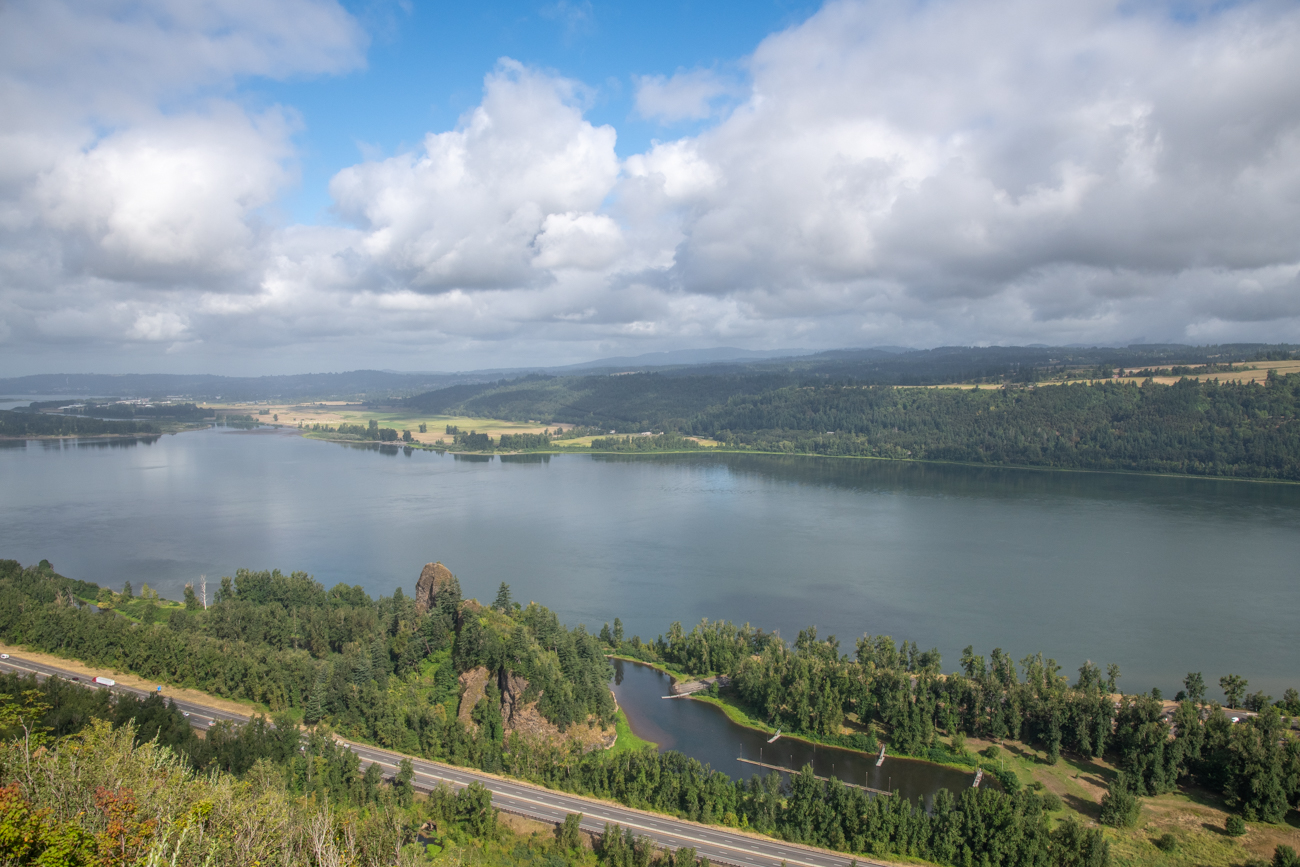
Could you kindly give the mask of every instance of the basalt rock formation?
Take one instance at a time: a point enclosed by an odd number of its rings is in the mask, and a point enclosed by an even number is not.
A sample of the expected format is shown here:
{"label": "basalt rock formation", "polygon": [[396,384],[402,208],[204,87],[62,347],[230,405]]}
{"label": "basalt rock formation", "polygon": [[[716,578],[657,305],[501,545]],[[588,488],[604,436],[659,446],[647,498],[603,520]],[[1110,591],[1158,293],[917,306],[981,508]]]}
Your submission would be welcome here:
{"label": "basalt rock formation", "polygon": [[[563,732],[539,713],[536,701],[524,701],[523,696],[529,685],[528,680],[517,674],[503,670],[495,678],[501,698],[501,712],[506,736],[517,733],[527,738],[541,740],[558,745],[570,741],[578,743],[583,752],[612,747],[617,736],[613,726],[601,727],[593,717],[586,725],[573,725]],[[467,728],[476,732],[479,728],[472,718],[473,708],[485,697],[487,684],[492,675],[486,667],[480,666],[460,674],[461,696],[457,716]]]}
{"label": "basalt rock formation", "polygon": [[461,597],[461,589],[457,578],[440,561],[425,565],[416,585],[415,596],[416,612],[422,614],[432,609],[446,607],[440,604],[445,600],[450,601],[452,608],[459,604]]}

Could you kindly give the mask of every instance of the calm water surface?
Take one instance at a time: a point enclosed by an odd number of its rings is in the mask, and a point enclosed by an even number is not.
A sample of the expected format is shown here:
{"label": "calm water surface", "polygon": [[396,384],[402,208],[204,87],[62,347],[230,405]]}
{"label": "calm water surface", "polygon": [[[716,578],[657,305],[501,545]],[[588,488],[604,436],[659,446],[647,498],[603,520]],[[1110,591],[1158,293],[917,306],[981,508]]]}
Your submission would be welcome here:
{"label": "calm water surface", "polygon": [[1275,696],[1300,681],[1300,643],[1293,638],[1300,605],[1300,487],[1216,481],[767,456],[553,457],[548,460],[465,460],[429,452],[381,451],[307,440],[285,431],[213,429],[158,438],[150,443],[36,441],[0,446],[0,555],[30,563],[46,557],[64,574],[118,587],[127,579],[179,599],[183,584],[206,572],[211,583],[241,566],[307,570],[325,584],[359,584],[375,595],[412,587],[423,563],[440,559],[457,573],[467,594],[492,598],[500,581],[511,583],[516,599],[547,603],[569,624],[599,625],[620,615],[628,633],[652,639],[676,619],[689,626],[703,617],[751,622],[791,638],[810,623],[839,638],[846,653],[864,631],[938,647],[952,671],[964,646],[1005,649],[1016,658],[1041,650],[1071,673],[1086,659],[1120,664],[1130,692],[1157,685],[1171,695],[1188,670],[1201,670],[1209,683],[1232,671]]}
{"label": "calm water surface", "polygon": [[734,778],[747,779],[755,773],[770,773],[737,760],[743,757],[786,768],[801,769],[810,762],[817,775],[885,791],[895,791],[910,800],[922,795],[928,799],[942,787],[955,793],[973,784],[974,772],[968,773],[924,762],[887,756],[882,766],[876,767],[876,758],[846,750],[817,746],[798,740],[782,738],[769,745],[767,735],[732,723],[718,707],[689,699],[666,699],[672,679],[651,667],[613,659],[616,674],[614,692],[636,735],[658,744],[660,751],[676,750]]}

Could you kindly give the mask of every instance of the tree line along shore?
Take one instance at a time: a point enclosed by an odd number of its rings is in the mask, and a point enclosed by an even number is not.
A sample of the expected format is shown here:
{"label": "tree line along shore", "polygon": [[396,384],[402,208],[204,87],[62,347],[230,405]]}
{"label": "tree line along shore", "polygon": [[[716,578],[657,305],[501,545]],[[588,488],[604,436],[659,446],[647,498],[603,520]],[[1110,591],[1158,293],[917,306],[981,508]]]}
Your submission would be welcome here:
{"label": "tree line along shore", "polygon": [[[1242,863],[1298,841],[1286,820],[1300,797],[1300,747],[1285,720],[1297,698],[1291,691],[1278,703],[1256,694],[1259,712],[1235,722],[1204,694],[1204,680],[1190,675],[1172,716],[1153,694],[1111,698],[1119,672],[1085,665],[1073,683],[1041,655],[1015,663],[996,650],[987,659],[968,650],[959,670],[942,676],[939,654],[882,636],[861,638],[850,655],[809,628],[791,645],[770,633],[726,623],[704,623],[687,632],[676,624],[652,642],[622,635],[619,623],[596,634],[564,627],[544,606],[514,603],[506,584],[490,606],[464,599],[451,572],[379,600],[345,584],[327,590],[303,573],[241,571],[221,581],[208,605],[189,587],[181,604],[64,578],[49,566],[0,561],[0,640],[260,706],[276,723],[219,729],[201,742],[162,699],[114,704],[62,682],[3,680],[6,803],[15,816],[40,814],[49,795],[28,778],[19,742],[38,731],[54,754],[92,739],[128,761],[142,749],[169,748],[176,773],[214,781],[234,792],[251,781],[319,817],[326,794],[341,816],[375,817],[405,796],[400,788],[367,778],[327,745],[331,731],[388,748],[670,814],[858,854],[914,858],[937,864],[1126,864],[1181,851],[1197,863]],[[611,653],[660,662],[687,673],[728,673],[731,685],[719,696],[753,718],[799,736],[860,749],[887,742],[890,753],[960,764],[976,755],[988,772],[998,756],[1000,786],[941,795],[928,810],[904,799],[880,798],[805,773],[734,780],[676,752],[603,749],[618,714],[608,690]],[[432,809],[448,846],[469,846],[506,864],[541,856],[526,845],[512,862],[476,806],[447,795],[393,818],[384,859],[416,841],[411,824]],[[615,866],[661,857],[621,833],[581,857]],[[98,807],[49,825],[49,833],[103,835],[115,808]],[[306,726],[309,741],[286,747],[283,733]],[[180,846],[184,823],[175,816],[168,845]],[[1188,817],[1212,818],[1214,830],[1197,830]]]}
{"label": "tree line along shore", "polygon": [[[140,436],[220,418],[228,424],[275,423],[299,428],[309,437],[474,453],[638,453],[699,451],[707,447],[723,451],[951,462],[974,465],[1167,474],[1300,482],[1300,374],[1269,370],[1263,379],[1221,381],[1210,376],[1185,376],[1171,383],[1110,377],[1047,386],[1008,381],[992,388],[917,388],[772,374],[638,373],[614,376],[539,376],[444,388],[382,406],[364,407],[335,422],[313,422],[305,404],[291,420],[288,408],[230,411],[187,403],[147,408],[103,405],[94,414],[0,411],[0,437]],[[434,417],[455,417],[456,423],[436,424]],[[102,417],[110,411],[132,415],[121,419]]]}

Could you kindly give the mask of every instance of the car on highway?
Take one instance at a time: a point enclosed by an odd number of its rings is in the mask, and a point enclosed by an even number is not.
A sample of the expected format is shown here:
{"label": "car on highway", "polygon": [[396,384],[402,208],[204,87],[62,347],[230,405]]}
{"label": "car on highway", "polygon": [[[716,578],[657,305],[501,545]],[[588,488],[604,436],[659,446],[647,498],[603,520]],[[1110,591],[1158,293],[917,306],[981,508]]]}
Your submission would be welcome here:
{"label": "car on highway", "polygon": [[0,653],[0,659],[4,659],[6,660],[10,658],[10,654]]}
{"label": "car on highway", "polygon": [[186,718],[190,717],[190,712],[183,712],[183,716]]}
{"label": "car on highway", "polygon": [[216,724],[216,720],[214,719],[210,719],[208,723],[208,727],[215,726]]}

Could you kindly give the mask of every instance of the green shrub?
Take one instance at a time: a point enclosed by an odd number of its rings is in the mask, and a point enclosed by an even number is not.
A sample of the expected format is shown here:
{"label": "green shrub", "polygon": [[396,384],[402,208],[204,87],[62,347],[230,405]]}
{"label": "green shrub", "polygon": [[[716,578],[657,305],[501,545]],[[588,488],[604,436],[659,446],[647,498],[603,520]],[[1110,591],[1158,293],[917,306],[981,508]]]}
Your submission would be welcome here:
{"label": "green shrub", "polygon": [[1043,810],[1048,813],[1060,811],[1064,806],[1061,798],[1056,794],[1052,792],[1047,792],[1040,796],[1042,802]]}
{"label": "green shrub", "polygon": [[1001,784],[1005,792],[1010,793],[1018,791],[1021,787],[1021,782],[1015,773],[1008,769],[998,769],[986,769],[986,773],[991,775],[997,778]]}
{"label": "green shrub", "polygon": [[1273,867],[1300,867],[1300,858],[1292,847],[1283,844],[1276,847],[1272,863]]}
{"label": "green shrub", "polygon": [[1152,842],[1154,845],[1163,852],[1170,853],[1177,849],[1177,841],[1172,833],[1166,833]]}
{"label": "green shrub", "polygon": [[980,755],[991,760],[997,759],[1000,755],[1000,751],[998,746],[992,744],[980,751]]}
{"label": "green shrub", "polygon": [[1230,836],[1236,837],[1243,836],[1246,832],[1246,824],[1243,818],[1238,815],[1231,815],[1227,817],[1225,824],[1225,831]]}
{"label": "green shrub", "polygon": [[1134,827],[1137,823],[1141,808],[1139,799],[1131,790],[1127,777],[1122,772],[1117,777],[1101,800],[1100,822],[1118,828]]}

